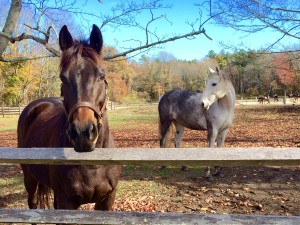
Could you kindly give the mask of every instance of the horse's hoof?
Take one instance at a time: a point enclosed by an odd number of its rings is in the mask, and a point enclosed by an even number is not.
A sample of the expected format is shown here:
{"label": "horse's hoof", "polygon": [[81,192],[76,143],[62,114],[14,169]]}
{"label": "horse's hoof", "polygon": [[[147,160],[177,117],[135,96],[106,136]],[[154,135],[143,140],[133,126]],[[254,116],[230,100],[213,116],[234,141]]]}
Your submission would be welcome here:
{"label": "horse's hoof", "polygon": [[165,167],[167,166],[161,166],[159,169],[159,171],[161,171],[167,168]]}
{"label": "horse's hoof", "polygon": [[213,176],[222,176],[221,172],[221,168],[220,167],[216,167],[215,169],[215,173],[214,171]]}
{"label": "horse's hoof", "polygon": [[207,182],[213,182],[213,178],[210,174],[210,176],[206,176],[205,179]]}
{"label": "horse's hoof", "polygon": [[181,171],[188,171],[188,167],[186,166],[182,166],[181,169]]}
{"label": "horse's hoof", "polygon": [[217,171],[213,173],[213,176],[221,176],[221,174],[222,176],[221,171]]}

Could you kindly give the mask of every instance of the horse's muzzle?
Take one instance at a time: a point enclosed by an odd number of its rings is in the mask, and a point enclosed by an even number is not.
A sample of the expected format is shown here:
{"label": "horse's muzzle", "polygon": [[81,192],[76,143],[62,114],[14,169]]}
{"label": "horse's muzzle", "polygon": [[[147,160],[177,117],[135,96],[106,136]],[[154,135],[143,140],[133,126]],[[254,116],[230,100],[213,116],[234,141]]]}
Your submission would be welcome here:
{"label": "horse's muzzle", "polygon": [[203,109],[208,110],[210,105],[209,102],[206,102],[202,101],[201,105]]}
{"label": "horse's muzzle", "polygon": [[91,121],[86,124],[79,124],[78,121],[74,121],[69,124],[69,127],[67,131],[67,132],[69,139],[73,145],[74,146],[74,150],[78,152],[89,152],[94,150],[98,137],[99,133],[97,125],[95,122]]}

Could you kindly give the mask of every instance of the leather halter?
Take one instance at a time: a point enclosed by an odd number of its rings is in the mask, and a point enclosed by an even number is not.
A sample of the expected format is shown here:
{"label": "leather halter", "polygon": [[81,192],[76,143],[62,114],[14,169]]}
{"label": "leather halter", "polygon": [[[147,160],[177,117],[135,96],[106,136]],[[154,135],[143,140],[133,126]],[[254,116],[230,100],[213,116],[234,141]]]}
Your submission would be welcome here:
{"label": "leather halter", "polygon": [[108,99],[107,95],[105,98],[105,100],[100,110],[99,109],[98,107],[93,104],[92,104],[89,102],[80,102],[73,105],[69,112],[67,116],[69,124],[72,120],[73,113],[79,108],[84,107],[90,108],[96,115],[97,117],[97,122],[98,128],[100,128],[102,124],[102,116],[106,108],[107,103]]}

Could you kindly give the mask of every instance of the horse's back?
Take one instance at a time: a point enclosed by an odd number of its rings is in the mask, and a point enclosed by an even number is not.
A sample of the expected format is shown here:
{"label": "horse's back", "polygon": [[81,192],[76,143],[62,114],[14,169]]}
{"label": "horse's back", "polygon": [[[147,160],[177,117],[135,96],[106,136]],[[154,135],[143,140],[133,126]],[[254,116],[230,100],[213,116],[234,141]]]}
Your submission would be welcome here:
{"label": "horse's back", "polygon": [[174,89],[164,94],[159,102],[158,110],[159,108],[159,114],[161,121],[167,120],[171,120],[180,124],[185,127],[190,129],[199,130],[206,129],[206,122],[205,115],[201,106],[201,93],[194,92],[180,89]]}
{"label": "horse's back", "polygon": [[163,110],[165,111],[171,107],[174,108],[180,108],[180,110],[190,110],[197,107],[200,103],[200,101],[201,93],[197,93],[190,91],[179,89],[173,89],[173,90],[166,92],[161,98],[159,102],[159,109]]}
{"label": "horse's back", "polygon": [[18,147],[54,147],[55,144],[49,142],[53,141],[53,135],[61,135],[54,131],[60,130],[59,128],[63,127],[66,121],[66,118],[62,101],[60,98],[47,98],[43,99],[36,100],[27,105],[22,112],[19,119],[17,133],[18,131]]}

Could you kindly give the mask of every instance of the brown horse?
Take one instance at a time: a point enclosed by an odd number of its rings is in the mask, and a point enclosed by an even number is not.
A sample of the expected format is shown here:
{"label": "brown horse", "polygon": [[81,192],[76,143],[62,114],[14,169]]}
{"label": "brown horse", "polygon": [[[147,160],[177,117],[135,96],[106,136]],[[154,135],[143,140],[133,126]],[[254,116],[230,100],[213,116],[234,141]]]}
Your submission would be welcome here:
{"label": "brown horse", "polygon": [[[24,110],[20,116],[18,124],[18,147],[22,148],[33,147],[72,147],[78,152],[85,152],[92,151],[96,148],[105,148],[116,147],[113,138],[109,130],[106,110],[107,97],[106,92],[107,84],[103,67],[103,60],[101,54],[103,42],[101,32],[97,26],[93,25],[89,43],[74,41],[66,26],[63,26],[59,34],[59,42],[62,53],[60,68],[60,76],[62,83],[62,98],[51,98],[41,99],[31,102]],[[30,209],[35,209],[40,205],[49,207],[47,194],[51,188],[54,194],[54,209],[78,209],[82,204],[95,203],[95,210],[111,210],[115,198],[116,190],[121,170],[121,166],[113,166],[49,165],[27,165],[22,165],[25,187],[28,193],[28,204]]]}

